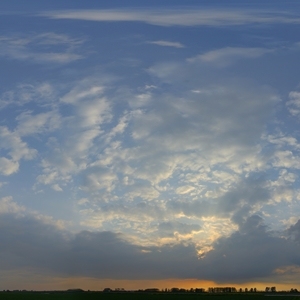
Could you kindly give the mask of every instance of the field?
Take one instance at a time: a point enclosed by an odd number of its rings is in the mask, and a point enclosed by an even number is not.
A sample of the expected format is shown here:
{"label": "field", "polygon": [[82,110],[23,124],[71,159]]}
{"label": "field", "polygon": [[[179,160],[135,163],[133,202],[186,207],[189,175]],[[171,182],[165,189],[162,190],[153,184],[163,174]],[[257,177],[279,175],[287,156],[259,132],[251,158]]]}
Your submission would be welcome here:
{"label": "field", "polygon": [[182,299],[191,300],[236,300],[248,300],[252,299],[257,300],[279,300],[283,299],[294,300],[300,300],[299,296],[290,294],[289,293],[283,294],[278,293],[270,295],[266,295],[263,293],[248,294],[244,293],[224,294],[214,294],[178,293],[133,293],[129,292],[125,293],[112,293],[90,292],[78,292],[80,293],[65,292],[0,292],[0,299],[3,300],[9,299],[14,300],[20,299],[25,300],[53,300],[74,299],[95,300],[93,299],[102,300],[127,300],[136,300],[140,299],[147,300],[178,300]]}

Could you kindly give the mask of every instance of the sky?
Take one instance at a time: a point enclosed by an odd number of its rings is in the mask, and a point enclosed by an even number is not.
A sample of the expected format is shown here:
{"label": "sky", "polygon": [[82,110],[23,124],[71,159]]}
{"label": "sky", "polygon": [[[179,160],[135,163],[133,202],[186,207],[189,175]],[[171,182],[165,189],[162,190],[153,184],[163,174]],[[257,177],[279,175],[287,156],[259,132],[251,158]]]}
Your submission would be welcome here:
{"label": "sky", "polygon": [[143,0],[79,1],[1,0],[0,8],[0,289],[55,289],[78,288],[100,290],[106,287],[131,289],[148,288],[231,286],[263,289],[267,286],[276,286],[282,289],[299,288],[300,264],[300,126],[300,5],[299,1],[241,1]]}

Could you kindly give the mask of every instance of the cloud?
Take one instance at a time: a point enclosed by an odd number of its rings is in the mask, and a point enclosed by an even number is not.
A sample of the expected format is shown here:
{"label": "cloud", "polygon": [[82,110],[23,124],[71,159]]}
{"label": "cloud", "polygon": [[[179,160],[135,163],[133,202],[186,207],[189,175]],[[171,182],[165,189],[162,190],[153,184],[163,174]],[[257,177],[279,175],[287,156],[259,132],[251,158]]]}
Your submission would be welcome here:
{"label": "cloud", "polygon": [[286,147],[290,147],[295,150],[300,149],[300,145],[298,142],[297,138],[290,135],[285,135],[282,133],[278,133],[280,134],[273,135],[269,135],[265,138],[269,141],[267,142],[274,144],[278,147],[282,148]]}
{"label": "cloud", "polygon": [[274,159],[273,166],[276,167],[293,168],[298,169],[300,168],[300,164],[298,160],[298,155],[295,155],[292,151],[286,150],[282,150],[284,151],[276,151],[274,155]]}
{"label": "cloud", "polygon": [[157,40],[159,41],[150,41],[146,43],[153,44],[161,46],[172,47],[178,48],[182,48],[186,47],[182,44],[178,42],[173,42],[161,40]]}
{"label": "cloud", "polygon": [[171,247],[164,247],[160,249],[137,246],[126,241],[122,235],[109,232],[94,232],[83,231],[74,235],[65,232],[52,225],[45,223],[38,219],[26,216],[16,218],[13,214],[1,214],[0,238],[3,242],[0,247],[1,260],[1,272],[8,270],[20,269],[28,267],[35,269],[39,269],[43,274],[52,274],[74,276],[84,276],[102,278],[115,278],[130,279],[145,278],[168,278],[181,272],[178,266],[178,261],[174,264],[178,257],[182,257],[181,261],[179,265],[186,270],[191,267],[190,260],[191,254],[196,259],[196,253],[193,247],[178,245]]}
{"label": "cloud", "polygon": [[254,215],[246,220],[240,227],[239,231],[235,232],[229,238],[221,238],[213,244],[214,249],[207,253],[202,262],[202,266],[205,270],[206,276],[218,282],[246,282],[250,280],[255,280],[270,276],[277,268],[294,264],[299,265],[299,257],[297,253],[300,247],[291,241],[278,236],[274,232],[268,231],[260,216]]}
{"label": "cloud", "polygon": [[[261,218],[255,215],[249,217],[241,224],[239,229],[226,238],[220,238],[213,244],[213,248],[199,259],[195,245],[191,243],[185,244],[179,243],[160,246],[138,246],[126,240],[126,236],[108,231],[98,232],[82,231],[76,234],[72,234],[44,220],[25,214],[17,217],[14,210],[1,211],[0,225],[0,237],[2,241],[0,248],[2,274],[9,270],[18,272],[23,269],[39,270],[40,275],[70,276],[119,279],[157,279],[178,278],[185,279],[192,278],[213,280],[222,283],[229,281],[239,283],[264,278],[273,274],[279,268],[299,265],[300,261],[299,250],[299,245],[291,239],[278,236],[273,231],[268,231]],[[176,223],[162,223],[160,227],[168,232],[170,226],[175,227],[184,234],[192,230],[199,230],[198,226]],[[288,232],[297,238],[298,223],[290,228]],[[2,200],[0,206],[5,203],[9,200]]]}
{"label": "cloud", "polygon": [[19,167],[19,161],[23,159],[26,160],[31,160],[36,156],[37,152],[35,149],[28,147],[27,143],[25,143],[17,132],[11,132],[8,128],[4,126],[0,126],[0,148],[6,152],[6,157],[4,156],[0,157],[0,172],[6,175],[10,175],[18,171]]}
{"label": "cloud", "polygon": [[55,91],[52,85],[47,82],[45,82],[38,84],[19,84],[15,89],[4,92],[1,96],[0,101],[0,110],[12,105],[23,107],[30,103],[34,103],[42,107],[54,107],[57,101],[57,96]]}
{"label": "cloud", "polygon": [[174,201],[168,201],[168,210],[172,211],[173,213],[182,214],[188,217],[192,216],[200,219],[203,217],[213,217],[228,218],[233,217],[233,221],[238,223],[242,220],[246,218],[257,203],[262,204],[267,202],[270,198],[271,194],[267,187],[266,181],[261,178],[253,178],[249,177],[239,181],[231,185],[231,187],[224,192],[220,191],[219,194],[213,195],[205,194],[205,196],[194,199],[194,201],[190,201],[189,197]]}
{"label": "cloud", "polygon": [[[181,278],[211,279],[220,282],[245,282],[258,279],[267,280],[280,271],[299,266],[299,225],[296,217],[299,213],[299,148],[297,130],[291,129],[299,114],[299,92],[295,89],[290,93],[285,108],[280,98],[293,73],[284,81],[279,80],[277,69],[283,64],[289,66],[289,59],[299,50],[293,42],[280,48],[274,37],[262,39],[271,28],[295,26],[300,18],[294,13],[245,9],[202,9],[198,8],[150,9],[73,10],[46,12],[32,18],[46,26],[61,23],[75,25],[62,29],[68,31],[84,24],[91,29],[89,44],[104,46],[85,62],[84,40],[78,36],[53,33],[3,35],[0,39],[0,58],[10,64],[43,64],[30,69],[25,82],[16,85],[7,78],[8,88],[0,97],[1,120],[0,133],[0,172],[9,182],[0,189],[6,195],[13,195],[19,205],[8,196],[0,201],[0,273],[23,269],[69,278],[73,276],[101,278],[152,279]],[[122,24],[121,32],[139,24],[144,28],[166,30],[164,34],[156,30],[139,44],[143,48],[173,53],[164,61],[156,57],[157,51],[148,54],[138,51],[131,42],[141,37],[123,34],[117,45],[126,44],[126,51],[104,52],[113,45],[103,43],[94,27]],[[185,31],[192,32],[198,26],[207,39],[198,52],[187,48]],[[29,212],[21,203],[65,218],[70,223],[61,223],[36,212]],[[68,68],[47,68],[51,65],[60,67],[73,62],[72,67],[81,65],[80,71]],[[174,36],[165,33],[176,28],[181,28]],[[223,40],[217,36],[233,29],[236,33],[223,35]],[[14,80],[20,80],[27,74],[20,72]],[[37,81],[32,77],[41,74]]]}
{"label": "cloud", "polygon": [[[72,186],[75,179],[82,198],[90,199],[84,208],[80,208],[80,223],[85,228],[95,230],[116,230],[127,234],[136,241],[140,239],[145,244],[157,245],[168,242],[156,232],[153,223],[177,222],[190,224],[184,218],[193,218],[193,225],[202,226],[204,218],[212,218],[216,216],[229,220],[232,216],[247,207],[241,219],[256,211],[270,199],[270,188],[263,179],[261,185],[250,178],[257,176],[268,167],[259,145],[267,120],[279,100],[273,89],[242,79],[232,79],[220,80],[198,70],[199,65],[186,62],[172,65],[172,71],[164,64],[153,65],[148,74],[157,84],[155,89],[140,88],[123,91],[122,80],[117,83],[118,88],[113,90],[114,81],[106,82],[99,78],[84,79],[73,84],[61,95],[59,105],[66,114],[61,117],[61,125],[65,130],[56,137],[49,139],[47,156],[43,157],[42,164],[43,172],[38,177],[38,182],[55,187],[65,188],[61,183]],[[218,238],[216,220],[201,235],[201,239],[207,241],[209,236]],[[192,231],[188,238],[200,245],[198,233]],[[233,221],[228,221],[226,232],[227,236],[236,226]],[[185,241],[188,235],[177,235],[178,241]],[[169,89],[162,91],[161,86],[168,82]],[[192,90],[200,90],[202,93],[193,93]],[[143,215],[143,223],[138,219]]]}
{"label": "cloud", "polygon": [[[93,168],[93,160],[90,159],[97,153],[96,139],[103,135],[102,126],[110,122],[112,117],[111,110],[111,105],[108,100],[104,95],[103,88],[103,82],[101,85],[101,80],[96,84],[97,79],[77,81],[69,91],[64,93],[60,98],[55,100],[55,105],[48,112],[32,115],[28,112],[24,112],[16,118],[20,123],[18,131],[24,134],[28,133],[53,132],[53,136],[48,141],[47,145],[48,150],[42,161],[43,173],[37,176],[38,183],[51,184],[54,189],[58,191],[61,183],[67,183],[71,181],[73,176],[86,169],[89,163]],[[86,179],[83,181],[90,186],[99,187],[97,183],[96,174],[89,174],[86,172]],[[57,130],[63,127],[65,129],[57,135]],[[120,130],[116,128],[114,135]],[[65,112],[63,115],[61,109]]]}
{"label": "cloud", "polygon": [[271,49],[257,48],[249,48],[231,47],[227,47],[221,49],[213,50],[197,56],[193,58],[188,59],[189,62],[193,63],[198,61],[215,64],[219,66],[227,66],[233,62],[239,59],[246,58],[250,59],[257,58],[267,53],[275,51]]}
{"label": "cloud", "polygon": [[84,177],[83,189],[94,190],[99,190],[104,189],[111,192],[114,189],[115,185],[114,183],[118,180],[117,175],[110,169],[106,167],[100,167],[102,166],[96,167],[96,166],[88,169],[87,173]]}
{"label": "cloud", "polygon": [[191,186],[181,186],[180,188],[179,186],[176,190],[176,193],[181,194],[185,194],[189,193],[195,189],[195,187]]}
{"label": "cloud", "polygon": [[297,224],[292,225],[287,231],[290,237],[297,242],[300,243],[300,220],[299,220],[295,223]]}
{"label": "cloud", "polygon": [[58,184],[54,184],[53,186],[52,184],[52,189],[58,192],[62,192],[63,190]]}
{"label": "cloud", "polygon": [[83,89],[85,88],[81,86],[77,87],[73,87],[75,88],[73,89],[61,98],[61,101],[65,103],[71,103],[75,104],[81,102],[79,101],[84,101],[84,99],[87,99],[95,97],[102,95],[104,90],[102,86],[95,86],[87,87],[87,89]]}
{"label": "cloud", "polygon": [[[249,161],[249,166],[258,163],[253,161],[259,157],[254,153],[258,150],[254,146],[259,139],[266,121],[274,106],[278,101],[277,95],[267,88],[253,85],[245,81],[233,80],[218,82],[217,77],[212,84],[209,73],[204,77],[202,72],[198,72],[192,65],[158,65],[151,68],[149,72],[162,81],[174,87],[178,84],[181,90],[174,93],[164,93],[159,102],[153,97],[144,110],[133,115],[133,136],[137,141],[146,142],[148,147],[159,149],[164,149],[170,151],[193,151],[199,155],[196,159],[200,165],[201,156],[205,153],[206,161],[211,165],[217,163],[227,164],[237,172],[238,155],[247,156],[242,161]],[[204,91],[201,93],[189,93],[196,88]],[[187,78],[192,78],[188,85],[184,84]],[[235,157],[235,161],[231,161],[230,157]],[[250,148],[255,158],[251,157]]]}
{"label": "cloud", "polygon": [[60,116],[57,112],[53,111],[33,115],[31,111],[25,111],[20,114],[16,119],[17,120],[19,124],[16,130],[20,135],[21,136],[32,135],[37,133],[41,133],[45,131],[54,131],[54,130],[59,128],[60,126]]}
{"label": "cloud", "polygon": [[297,15],[288,15],[284,13],[276,11],[239,10],[217,9],[202,9],[196,8],[192,10],[186,10],[179,8],[181,9],[163,10],[144,10],[140,9],[130,10],[123,9],[91,10],[73,10],[46,12],[40,14],[40,16],[56,19],[67,19],[104,22],[142,22],[159,26],[231,26],[236,25],[286,23],[291,24],[296,24],[300,23],[300,20]]}
{"label": "cloud", "polygon": [[[88,230],[113,230],[124,233],[138,245],[155,246],[191,242],[200,247],[207,247],[222,234],[228,236],[236,227],[236,219],[243,219],[260,209],[269,199],[272,188],[263,181],[261,185],[250,180],[268,167],[259,145],[266,122],[279,100],[273,89],[242,79],[230,78],[224,69],[219,71],[220,78],[211,77],[209,66],[200,61],[193,63],[185,61],[174,64],[155,64],[144,75],[156,83],[155,88],[144,87],[130,88],[123,83],[122,78],[116,79],[109,75],[90,77],[62,86],[50,82],[39,85],[23,85],[11,93],[10,104],[19,107],[11,133],[32,142],[33,136],[40,161],[40,173],[36,175],[35,190],[44,188],[46,184],[56,192],[70,190],[77,194],[72,201],[84,198],[90,200],[78,209],[79,213],[78,224]],[[161,236],[158,230],[158,224],[170,224],[169,229]],[[9,166],[5,172],[13,172],[13,166]],[[168,89],[161,89],[167,83]],[[203,72],[202,66],[209,72]],[[237,218],[231,221],[233,214]],[[223,218],[221,222],[215,217]],[[226,221],[226,229],[222,223]]]}
{"label": "cloud", "polygon": [[0,214],[13,214],[18,215],[21,213],[25,212],[25,207],[19,205],[15,202],[14,202],[12,197],[8,196],[0,199]]}
{"label": "cloud", "polygon": [[290,99],[286,104],[290,113],[294,116],[296,116],[300,115],[300,92],[294,91],[293,91],[289,93],[289,97]]}
{"label": "cloud", "polygon": [[[77,39],[73,39],[65,35],[62,35],[50,32],[37,35],[20,37],[16,36],[0,36],[0,56],[3,56],[7,58],[21,60],[27,60],[39,63],[51,63],[64,64],[84,58],[81,54],[76,53],[77,49],[82,43],[84,41]],[[63,48],[63,51],[57,49]]]}
{"label": "cloud", "polygon": [[171,237],[177,234],[184,235],[188,235],[194,231],[200,231],[201,227],[200,225],[196,224],[187,224],[179,222],[163,222],[158,225],[158,234],[162,236],[169,236]]}
{"label": "cloud", "polygon": [[4,157],[0,157],[0,171],[3,175],[7,175],[7,176],[17,172],[19,169],[19,163],[10,159],[8,159]]}
{"label": "cloud", "polygon": [[[269,161],[265,160],[260,145],[267,121],[279,99],[272,89],[244,79],[230,78],[226,69],[221,69],[217,77],[210,75],[211,67],[200,60],[193,64],[189,62],[155,64],[144,75],[156,83],[155,88],[141,87],[129,89],[121,78],[117,79],[107,76],[90,77],[62,86],[46,83],[39,86],[27,85],[16,89],[11,98],[11,104],[20,107],[10,133],[32,141],[32,137],[36,137],[35,145],[39,152],[41,172],[36,175],[35,190],[47,185],[55,191],[72,190],[75,202],[83,198],[89,199],[83,207],[78,208],[79,216],[76,222],[85,229],[94,230],[122,232],[138,245],[157,247],[172,244],[185,245],[192,243],[198,249],[208,247],[221,235],[228,236],[235,230],[237,225],[268,202],[273,188],[263,179],[259,184],[254,177],[262,178],[260,172],[267,170]],[[159,223],[166,230],[160,235]],[[19,93],[21,102],[15,101]]]}

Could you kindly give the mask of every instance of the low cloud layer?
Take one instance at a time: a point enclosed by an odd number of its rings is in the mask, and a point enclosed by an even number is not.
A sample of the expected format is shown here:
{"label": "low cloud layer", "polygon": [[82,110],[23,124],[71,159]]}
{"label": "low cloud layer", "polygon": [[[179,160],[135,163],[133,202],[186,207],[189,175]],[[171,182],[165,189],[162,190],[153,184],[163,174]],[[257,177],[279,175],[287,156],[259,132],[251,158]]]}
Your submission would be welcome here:
{"label": "low cloud layer", "polygon": [[[156,279],[179,278],[183,279],[192,278],[210,280],[221,283],[229,281],[239,283],[255,280],[272,275],[277,269],[292,265],[299,266],[300,261],[298,237],[300,233],[298,223],[290,227],[285,235],[270,231],[264,224],[262,218],[256,215],[249,216],[230,236],[217,239],[213,244],[213,249],[209,251],[202,257],[198,255],[199,249],[192,243],[167,244],[159,247],[145,247],[136,245],[126,239],[125,235],[107,231],[100,232],[83,231],[74,235],[59,228],[55,225],[30,214],[25,215],[19,212],[6,212],[1,213],[1,225],[0,236],[2,241],[0,249],[1,263],[1,272],[4,273],[9,270],[17,270],[29,268],[39,270],[40,274],[61,276],[127,279]],[[170,226],[179,228],[180,224],[160,224],[162,231],[167,230]],[[5,204],[13,206],[13,201]],[[2,200],[2,206],[6,202]]]}

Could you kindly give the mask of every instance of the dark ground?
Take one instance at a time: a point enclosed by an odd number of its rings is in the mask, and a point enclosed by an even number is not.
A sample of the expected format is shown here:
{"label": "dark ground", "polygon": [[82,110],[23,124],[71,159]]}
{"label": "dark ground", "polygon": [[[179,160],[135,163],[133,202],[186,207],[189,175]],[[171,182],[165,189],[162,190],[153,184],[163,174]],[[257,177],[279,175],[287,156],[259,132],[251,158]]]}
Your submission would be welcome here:
{"label": "dark ground", "polygon": [[289,293],[283,294],[277,293],[270,295],[271,294],[257,293],[253,294],[247,293],[219,294],[215,294],[183,293],[145,293],[131,292],[119,293],[113,292],[109,293],[95,292],[80,292],[76,293],[72,292],[0,292],[0,300],[4,300],[8,299],[15,300],[19,299],[26,300],[48,300],[53,299],[58,300],[67,299],[102,300],[128,300],[135,300],[139,299],[148,300],[176,300],[183,299],[192,300],[196,299],[201,300],[248,300],[252,299],[257,300],[280,300],[284,299],[293,300],[300,300],[299,295],[293,295]]}

